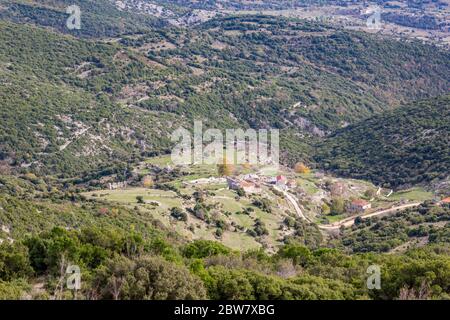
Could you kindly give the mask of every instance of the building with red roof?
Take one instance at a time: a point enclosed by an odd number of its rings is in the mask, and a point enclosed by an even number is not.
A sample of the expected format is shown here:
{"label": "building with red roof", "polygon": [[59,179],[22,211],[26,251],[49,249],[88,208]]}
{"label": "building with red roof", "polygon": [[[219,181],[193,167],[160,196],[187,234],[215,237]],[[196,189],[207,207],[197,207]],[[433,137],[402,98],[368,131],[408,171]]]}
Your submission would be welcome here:
{"label": "building with red roof", "polygon": [[351,202],[346,209],[351,212],[363,212],[371,208],[371,203],[361,199],[356,199],[352,201]]}

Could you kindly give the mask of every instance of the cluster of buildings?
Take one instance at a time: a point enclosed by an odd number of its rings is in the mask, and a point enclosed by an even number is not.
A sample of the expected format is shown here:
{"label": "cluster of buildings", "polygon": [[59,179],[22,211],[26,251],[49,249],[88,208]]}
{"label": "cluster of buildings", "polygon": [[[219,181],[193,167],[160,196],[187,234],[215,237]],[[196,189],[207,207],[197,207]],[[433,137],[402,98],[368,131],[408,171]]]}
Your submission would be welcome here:
{"label": "cluster of buildings", "polygon": [[232,177],[227,177],[227,182],[229,189],[236,190],[243,190],[247,194],[257,194],[262,192],[262,184],[269,184],[274,185],[283,190],[288,190],[296,187],[296,183],[295,180],[291,180],[286,177],[281,175],[274,177],[268,177],[262,176],[255,174],[249,174],[231,178]]}
{"label": "cluster of buildings", "polygon": [[127,187],[127,183],[125,180],[124,182],[120,182],[108,183],[108,188],[109,190],[126,189]]}
{"label": "cluster of buildings", "polygon": [[271,179],[269,183],[270,183],[284,190],[292,189],[297,187],[297,184],[295,180],[291,179],[286,179],[288,178],[282,175],[280,175],[276,177]]}

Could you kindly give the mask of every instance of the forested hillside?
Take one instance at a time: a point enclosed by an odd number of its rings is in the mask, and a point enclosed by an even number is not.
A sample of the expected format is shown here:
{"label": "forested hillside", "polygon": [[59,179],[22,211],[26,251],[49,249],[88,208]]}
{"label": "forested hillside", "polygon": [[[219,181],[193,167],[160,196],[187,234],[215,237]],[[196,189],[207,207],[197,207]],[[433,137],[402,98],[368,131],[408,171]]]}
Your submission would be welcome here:
{"label": "forested hillside", "polygon": [[[174,121],[175,116],[162,113],[157,115],[121,106],[111,99],[111,94],[137,78],[147,78],[158,77],[158,71],[148,68],[138,59],[121,52],[120,48],[114,46],[77,40],[32,27],[0,22],[1,36],[0,52],[2,83],[0,93],[2,121],[0,129],[1,135],[0,158],[13,166],[23,166],[44,172],[63,172],[67,176],[85,169],[100,166],[110,159],[122,160],[131,159],[135,153],[140,155],[143,150],[156,151],[161,150],[170,142],[169,130],[170,126],[164,121]],[[152,139],[152,133],[159,135],[158,139]],[[39,168],[44,164],[46,168]]]}
{"label": "forested hillside", "polygon": [[[0,0],[0,18],[12,21],[18,23],[32,23],[46,27],[50,27],[61,32],[87,38],[110,37],[116,37],[125,34],[130,34],[142,32],[151,28],[159,28],[167,25],[167,23],[154,17],[138,15],[117,10],[113,2],[106,0],[79,0],[75,1],[69,0]],[[78,30],[69,30],[66,26],[67,17],[66,8],[73,5],[78,5],[81,10],[83,18],[82,23],[82,28]]]}
{"label": "forested hillside", "polygon": [[[87,170],[102,168],[112,160],[122,162],[170,150],[170,133],[181,124],[190,129],[192,119],[203,119],[206,127],[280,128],[282,136],[283,161],[290,162],[300,159],[311,161],[311,147],[314,142],[337,128],[369,117],[375,113],[394,108],[403,101],[441,94],[448,88],[450,68],[448,52],[417,43],[400,42],[360,33],[345,31],[317,23],[281,18],[258,16],[222,18],[208,22],[191,30],[154,24],[154,18],[139,17],[138,29],[127,27],[125,14],[103,2],[81,1],[86,20],[80,32],[65,31],[64,1],[47,1],[43,4],[32,1],[6,1],[0,10],[1,24],[0,72],[2,76],[0,159],[13,168],[44,173],[61,173],[65,176],[74,176]],[[122,31],[112,34],[103,32],[117,19],[124,22]],[[60,12],[52,23],[46,23],[54,10]],[[78,38],[91,37],[89,41]]]}
{"label": "forested hillside", "polygon": [[[448,245],[444,244],[409,250],[405,253],[387,255],[370,253],[349,255],[342,250],[326,248],[312,249],[293,243],[284,245],[272,256],[261,250],[242,252],[233,251],[217,242],[200,240],[191,242],[180,239],[135,210],[86,202],[77,196],[66,200],[54,194],[47,198],[28,200],[8,195],[0,195],[0,237],[13,240],[0,243],[0,299],[151,299],[155,300],[172,299],[217,299],[221,300],[284,299],[308,300],[321,299],[448,299],[450,260]],[[69,263],[79,265],[82,273],[82,288],[75,293],[59,284]],[[382,271],[383,286],[381,290],[368,290],[366,285],[367,269],[370,265],[379,265]],[[14,224],[13,230],[4,229]]]}
{"label": "forested hillside", "polygon": [[319,147],[314,159],[326,169],[341,175],[370,180],[378,184],[396,188],[438,180],[448,177],[450,170],[450,155],[449,151],[450,135],[450,95],[409,104],[395,110],[384,113],[357,124],[338,131],[326,139]]}
{"label": "forested hillside", "polygon": [[[441,200],[449,188],[443,181],[450,173],[450,52],[432,45],[349,30],[315,21],[261,15],[220,16],[186,27],[162,17],[127,9],[110,0],[0,0],[0,299],[246,299],[450,299],[450,207]],[[193,120],[202,120],[205,128],[280,129],[282,165],[276,173],[254,164],[177,166],[170,163],[171,134],[181,126],[192,131]],[[222,1],[154,0],[174,12],[174,19],[194,9],[217,7]],[[290,1],[265,1],[226,1],[224,9],[284,9]],[[75,292],[63,286],[69,264],[81,267],[82,288]],[[78,4],[82,12],[81,30],[68,30],[66,6]],[[369,265],[381,267],[383,285],[380,290],[369,290],[366,283]],[[418,184],[423,186],[400,192],[388,190],[406,188]]]}

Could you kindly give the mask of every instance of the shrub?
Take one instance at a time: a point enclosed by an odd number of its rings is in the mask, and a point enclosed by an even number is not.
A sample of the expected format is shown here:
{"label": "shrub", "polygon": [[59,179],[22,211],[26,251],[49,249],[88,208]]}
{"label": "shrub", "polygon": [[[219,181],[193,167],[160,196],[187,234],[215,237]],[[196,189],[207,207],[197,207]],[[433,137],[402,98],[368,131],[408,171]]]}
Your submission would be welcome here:
{"label": "shrub", "polygon": [[205,240],[197,240],[193,242],[186,245],[182,250],[184,256],[188,258],[204,258],[217,255],[228,255],[232,252],[230,249],[218,242]]}
{"label": "shrub", "polygon": [[137,196],[136,199],[139,204],[144,204],[145,202],[143,196]]}
{"label": "shrub", "polygon": [[170,212],[171,212],[171,216],[176,219],[180,221],[187,221],[188,219],[187,215],[182,209],[175,207],[173,208],[172,208]]}

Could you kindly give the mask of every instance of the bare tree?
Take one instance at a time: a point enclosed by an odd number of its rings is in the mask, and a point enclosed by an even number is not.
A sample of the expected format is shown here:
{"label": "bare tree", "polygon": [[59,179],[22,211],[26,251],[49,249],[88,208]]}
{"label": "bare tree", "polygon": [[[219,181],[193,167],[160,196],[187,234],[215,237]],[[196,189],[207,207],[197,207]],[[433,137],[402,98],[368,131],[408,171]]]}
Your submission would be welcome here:
{"label": "bare tree", "polygon": [[416,289],[414,287],[410,287],[404,286],[404,287],[400,289],[399,300],[425,300],[429,299],[431,294],[430,292],[430,288],[427,282],[424,279],[421,284],[420,288]]}

